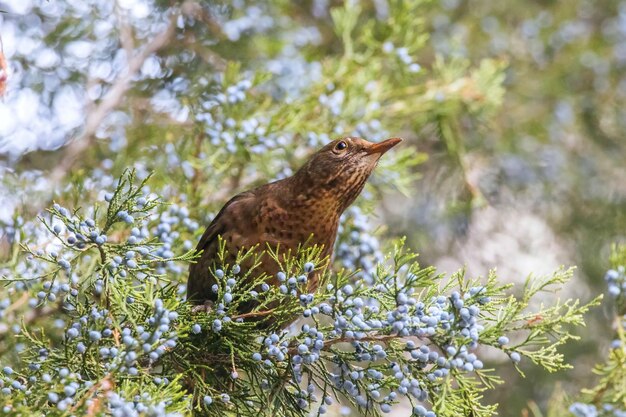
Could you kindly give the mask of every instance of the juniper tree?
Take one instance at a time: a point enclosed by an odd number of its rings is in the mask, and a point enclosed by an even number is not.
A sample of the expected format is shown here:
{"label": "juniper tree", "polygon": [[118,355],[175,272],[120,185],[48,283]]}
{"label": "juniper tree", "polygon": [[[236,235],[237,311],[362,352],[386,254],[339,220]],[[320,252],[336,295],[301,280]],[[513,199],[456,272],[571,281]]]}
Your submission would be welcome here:
{"label": "juniper tree", "polygon": [[[568,268],[544,277],[530,277],[520,290],[499,282],[494,272],[485,277],[470,277],[462,270],[448,277],[421,263],[402,238],[385,236],[372,221],[380,194],[391,185],[408,195],[417,181],[417,167],[426,157],[415,150],[419,130],[432,125],[441,133],[442,147],[462,168],[463,143],[457,134],[460,120],[485,121],[501,103],[504,64],[496,60],[438,59],[431,68],[421,68],[416,58],[427,38],[425,23],[419,17],[423,2],[391,3],[387,15],[376,16],[372,6],[349,3],[332,9],[328,20],[305,27],[289,13],[291,5],[241,3],[232,8],[190,1],[175,3],[80,3],[48,2],[6,22],[49,48],[37,52],[16,49],[7,57],[11,66],[24,66],[25,72],[13,72],[9,81],[22,87],[19,94],[7,96],[9,105],[27,101],[35,115],[57,122],[49,147],[58,146],[78,130],[80,139],[65,145],[52,172],[4,175],[3,184],[16,190],[23,184],[33,191],[26,202],[12,201],[16,213],[4,225],[1,302],[2,400],[5,414],[112,415],[322,415],[336,401],[353,407],[366,416],[387,413],[399,403],[410,405],[414,415],[493,415],[496,406],[482,401],[483,392],[501,382],[497,370],[484,365],[491,355],[508,355],[512,368],[525,360],[551,372],[569,366],[557,347],[574,337],[570,325],[583,325],[583,315],[598,299],[583,305],[573,299],[535,308],[533,301],[543,291],[555,291],[572,276]],[[306,293],[306,273],[321,263],[318,248],[304,250],[283,261],[278,287],[247,281],[239,264],[255,254],[244,252],[212,271],[218,283],[216,308],[205,314],[194,313],[184,299],[188,265],[198,256],[192,251],[204,225],[230,196],[251,185],[289,176],[305,156],[335,135],[353,134],[375,140],[403,132],[413,144],[384,160],[364,196],[342,218],[334,262],[315,294]],[[5,132],[10,141],[43,133],[40,124],[17,123]],[[238,314],[238,305],[255,301],[255,317]],[[86,96],[93,100],[92,106],[58,107]],[[263,323],[271,304],[273,324]],[[37,179],[48,185],[36,192]]]}

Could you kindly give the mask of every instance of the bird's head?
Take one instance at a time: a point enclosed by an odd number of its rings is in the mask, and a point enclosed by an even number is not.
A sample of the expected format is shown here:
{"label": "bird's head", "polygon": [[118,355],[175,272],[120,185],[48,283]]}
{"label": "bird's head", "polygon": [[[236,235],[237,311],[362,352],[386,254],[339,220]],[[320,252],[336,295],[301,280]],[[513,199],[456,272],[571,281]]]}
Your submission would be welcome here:
{"label": "bird's head", "polygon": [[363,139],[354,137],[347,137],[332,141],[314,154],[296,174],[300,184],[307,184],[314,190],[320,191],[338,201],[342,209],[347,208],[360,193],[381,156],[390,149],[403,140],[399,138],[391,138],[379,143],[373,143]]}

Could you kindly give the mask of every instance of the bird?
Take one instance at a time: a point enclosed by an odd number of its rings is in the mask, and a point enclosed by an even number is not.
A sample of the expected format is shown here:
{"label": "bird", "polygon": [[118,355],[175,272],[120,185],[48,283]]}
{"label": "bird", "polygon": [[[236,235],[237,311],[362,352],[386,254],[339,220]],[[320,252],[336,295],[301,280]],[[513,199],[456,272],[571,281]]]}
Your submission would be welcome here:
{"label": "bird", "polygon": [[[227,202],[213,219],[201,237],[195,250],[200,255],[196,262],[191,264],[187,284],[187,299],[194,305],[209,305],[217,298],[211,287],[216,283],[214,272],[219,266],[220,236],[228,255],[221,262],[233,265],[238,252],[251,249],[260,252],[261,263],[253,271],[256,277],[266,274],[268,282],[276,285],[280,266],[275,260],[265,254],[268,249],[294,252],[304,245],[321,247],[321,257],[327,264],[331,258],[341,215],[357,198],[382,155],[402,141],[402,138],[392,138],[376,143],[357,137],[346,137],[332,141],[317,151],[292,176],[263,185],[235,196]],[[308,279],[308,290],[312,292],[317,288],[318,275],[327,265],[315,266]],[[242,269],[252,265],[240,265]]]}

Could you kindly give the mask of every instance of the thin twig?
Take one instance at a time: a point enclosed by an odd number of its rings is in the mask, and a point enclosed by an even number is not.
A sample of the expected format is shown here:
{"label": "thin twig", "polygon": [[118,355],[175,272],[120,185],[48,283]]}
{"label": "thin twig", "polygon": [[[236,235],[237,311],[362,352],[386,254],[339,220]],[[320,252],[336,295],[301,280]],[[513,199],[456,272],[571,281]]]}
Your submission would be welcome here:
{"label": "thin twig", "polygon": [[[84,402],[94,396],[99,394],[102,396],[111,391],[114,386],[109,373],[104,378],[97,383],[92,386],[82,397],[71,409],[71,411],[75,411],[84,404]],[[94,416],[98,414],[99,408],[101,404],[97,397],[88,407],[86,416]]]}
{"label": "thin twig", "polygon": [[[37,320],[41,318],[47,317],[61,310],[61,306],[59,305],[55,308],[49,307],[39,308],[30,311],[25,314],[23,318],[23,325],[27,326],[31,324]],[[12,331],[10,327],[7,326],[6,328],[0,328],[0,341],[4,340],[7,334],[8,334]]]}
{"label": "thin twig", "polygon": [[233,319],[245,318],[254,317],[262,317],[270,314],[274,312],[275,309],[270,309],[270,310],[255,312],[251,312],[238,315],[233,317]]}
{"label": "thin twig", "polygon": [[0,36],[0,96],[4,95],[6,88],[7,81],[8,77],[8,66],[4,54],[2,38]]}

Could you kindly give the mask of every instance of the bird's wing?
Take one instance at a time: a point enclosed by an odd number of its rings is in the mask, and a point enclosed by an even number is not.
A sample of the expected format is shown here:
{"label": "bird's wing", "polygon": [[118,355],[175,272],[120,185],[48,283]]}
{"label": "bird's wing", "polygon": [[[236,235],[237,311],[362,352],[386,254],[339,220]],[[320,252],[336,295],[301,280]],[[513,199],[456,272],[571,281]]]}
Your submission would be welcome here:
{"label": "bird's wing", "polygon": [[234,197],[225,204],[207,228],[201,238],[195,250],[200,253],[200,258],[190,265],[190,271],[187,284],[188,299],[195,303],[201,303],[215,296],[211,291],[211,285],[215,282],[209,273],[209,269],[215,260],[215,257],[218,250],[217,243],[218,236],[228,233],[232,233],[232,219],[228,220],[243,202],[244,203],[254,196],[254,192],[244,192]]}
{"label": "bird's wing", "polygon": [[226,213],[236,208],[241,202],[254,197],[254,194],[251,190],[237,195],[229,200],[222,208],[214,218],[203,234],[196,248],[197,251],[201,251],[205,250],[214,243],[219,235],[223,234],[226,230],[226,225],[223,220]]}

